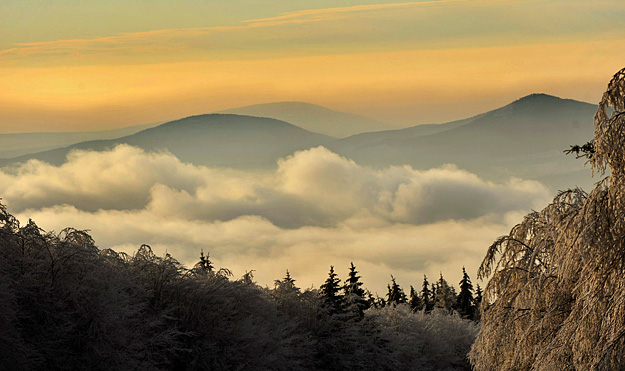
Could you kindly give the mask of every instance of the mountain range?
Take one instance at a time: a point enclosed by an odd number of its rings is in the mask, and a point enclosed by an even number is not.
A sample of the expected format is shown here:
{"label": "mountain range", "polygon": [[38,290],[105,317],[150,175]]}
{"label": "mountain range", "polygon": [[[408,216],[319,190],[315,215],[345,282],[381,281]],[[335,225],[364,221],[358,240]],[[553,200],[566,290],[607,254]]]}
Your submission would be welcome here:
{"label": "mountain range", "polygon": [[[328,144],[328,148],[354,160],[359,163],[377,167],[408,164],[420,169],[452,163],[488,179],[500,181],[513,177],[541,180],[554,188],[566,188],[578,185],[588,187],[592,182],[589,170],[583,168],[583,161],[562,153],[572,145],[585,143],[593,137],[593,117],[597,109],[595,105],[543,94],[531,94],[500,108],[467,119],[439,125],[439,132],[428,133],[419,126],[387,132],[357,135]],[[568,179],[557,176],[570,172]]]}
{"label": "mountain range", "polygon": [[276,102],[274,103],[260,104],[231,109],[217,112],[222,113],[234,114],[272,118],[288,122],[307,130],[320,133],[334,137],[341,138],[364,132],[387,130],[392,127],[387,124],[362,116],[354,114],[332,110],[322,106],[301,102]]}
{"label": "mountain range", "polygon": [[[321,145],[362,165],[378,168],[394,165],[409,165],[420,170],[452,163],[489,180],[503,181],[513,177],[539,180],[554,189],[569,188],[577,185],[587,188],[598,179],[590,178],[590,170],[583,167],[583,161],[562,153],[571,145],[584,143],[592,138],[595,105],[543,94],[531,94],[500,108],[465,119],[443,124],[421,125],[400,129],[361,133],[342,138],[321,134],[278,119],[234,114],[209,114],[190,117],[170,122],[115,139],[82,142],[65,147],[8,159],[0,159],[0,166],[35,158],[56,164],[63,163],[68,152],[74,149],[105,150],[123,142],[149,150],[167,150],[184,161],[200,165],[255,169],[270,169],[275,167],[277,159],[299,150]],[[295,108],[302,103],[277,104],[243,107],[240,112],[261,108],[273,110],[275,116],[296,115]],[[322,123],[315,127],[313,119],[306,125],[310,129],[323,128]],[[280,107],[287,107],[286,113],[276,114]]]}
{"label": "mountain range", "polygon": [[149,128],[162,124],[162,122],[139,125],[112,130],[89,132],[57,132],[35,133],[22,133],[0,134],[0,158],[11,158],[33,153],[45,151],[86,141],[114,139],[130,135]]}
{"label": "mountain range", "polygon": [[110,140],[87,141],[60,148],[0,161],[0,165],[37,159],[57,165],[64,163],[67,153],[75,149],[102,151],[110,149],[119,144],[127,144],[151,151],[169,151],[183,161],[199,165],[242,168],[268,168],[274,166],[278,158],[286,156],[297,150],[328,144],[336,138],[308,131],[283,121],[267,118],[227,114],[204,114],[173,121],[127,136]]}

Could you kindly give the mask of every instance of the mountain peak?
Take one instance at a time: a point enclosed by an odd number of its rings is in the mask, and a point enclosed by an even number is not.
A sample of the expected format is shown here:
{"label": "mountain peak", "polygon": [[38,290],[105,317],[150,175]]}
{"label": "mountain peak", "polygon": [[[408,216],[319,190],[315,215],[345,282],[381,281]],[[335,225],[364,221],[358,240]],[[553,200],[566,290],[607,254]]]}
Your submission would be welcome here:
{"label": "mountain peak", "polygon": [[267,117],[285,121],[310,131],[341,138],[364,132],[372,131],[387,130],[389,126],[376,120],[350,113],[337,111],[318,105],[304,102],[290,101],[278,102],[259,104],[220,111],[217,113],[222,113],[239,114],[260,117]]}
{"label": "mountain peak", "polygon": [[520,98],[509,104],[499,109],[490,112],[497,115],[508,114],[511,112],[520,112],[533,113],[543,115],[550,113],[554,113],[561,109],[566,108],[575,110],[582,106],[586,108],[591,109],[595,106],[588,103],[578,101],[571,99],[565,99],[552,95],[541,93],[534,93]]}
{"label": "mountain peak", "polygon": [[531,94],[518,99],[511,104],[523,103],[527,103],[548,102],[562,101],[566,100],[559,97],[543,93],[533,93]]}

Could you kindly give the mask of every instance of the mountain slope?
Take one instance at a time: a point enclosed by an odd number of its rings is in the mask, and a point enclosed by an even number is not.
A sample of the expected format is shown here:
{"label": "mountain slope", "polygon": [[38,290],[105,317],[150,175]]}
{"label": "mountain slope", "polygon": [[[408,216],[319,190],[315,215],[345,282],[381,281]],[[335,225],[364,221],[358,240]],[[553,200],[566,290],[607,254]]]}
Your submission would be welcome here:
{"label": "mountain slope", "polygon": [[20,133],[0,134],[0,158],[10,158],[49,150],[66,146],[85,141],[114,139],[134,134],[142,130],[159,125],[159,123],[153,123],[112,130],[92,132],[60,132],[38,133]]}
{"label": "mountain slope", "polygon": [[354,114],[336,111],[317,105],[300,102],[278,102],[272,103],[253,105],[221,111],[218,113],[225,113],[247,115],[261,117],[268,117],[288,122],[305,129],[314,132],[322,133],[331,136],[340,138],[364,132],[384,130],[389,129],[389,125],[383,123],[372,119]]}
{"label": "mountain slope", "polygon": [[149,150],[168,150],[184,161],[201,165],[256,169],[275,168],[277,159],[291,154],[295,151],[321,145],[360,164],[373,167],[408,164],[418,169],[426,169],[451,163],[489,180],[504,181],[514,177],[540,180],[555,190],[580,186],[588,188],[596,181],[583,166],[584,161],[562,154],[571,144],[583,144],[592,137],[595,105],[542,94],[533,94],[494,110],[466,119],[438,125],[421,125],[404,129],[365,133],[339,139],[311,132],[275,119],[227,114],[214,114],[195,116],[171,122],[115,140],[78,143],[66,148],[0,161],[0,165],[36,158],[57,164],[63,163],[70,149],[88,149],[103,150],[123,142]]}
{"label": "mountain slope", "polygon": [[230,166],[242,168],[259,168],[275,166],[277,159],[288,155],[297,150],[325,144],[334,139],[324,135],[310,132],[285,122],[273,119],[227,114],[209,114],[189,117],[160,125],[132,135],[113,140],[83,142],[68,147],[2,161],[0,165],[24,161],[34,158],[55,164],[63,163],[68,152],[75,149],[105,150],[122,143],[140,147],[146,150],[154,151],[165,150],[171,152],[183,161],[200,165],[217,166]]}
{"label": "mountain slope", "polygon": [[466,124],[470,122],[481,115],[477,116],[442,124],[423,124],[402,129],[388,130],[374,132],[370,132],[353,135],[349,137],[340,139],[336,141],[331,145],[344,151],[357,149],[363,147],[371,146],[385,141],[404,140],[408,138],[415,138],[434,134],[449,130]]}
{"label": "mountain slope", "polygon": [[[595,105],[542,94],[532,94],[503,107],[466,120],[461,120],[460,125],[429,135],[415,135],[411,133],[418,127],[397,130],[379,135],[373,132],[354,146],[354,137],[335,141],[330,145],[331,149],[358,162],[372,166],[383,166],[409,164],[417,168],[426,168],[452,163],[492,180],[502,180],[514,176],[541,180],[560,179],[549,184],[553,187],[571,187],[576,184],[566,184],[566,179],[553,176],[561,173],[582,174],[576,171],[583,168],[583,162],[561,152],[573,144],[583,144],[592,137]],[[583,176],[570,181],[580,181],[587,187],[592,181]]]}

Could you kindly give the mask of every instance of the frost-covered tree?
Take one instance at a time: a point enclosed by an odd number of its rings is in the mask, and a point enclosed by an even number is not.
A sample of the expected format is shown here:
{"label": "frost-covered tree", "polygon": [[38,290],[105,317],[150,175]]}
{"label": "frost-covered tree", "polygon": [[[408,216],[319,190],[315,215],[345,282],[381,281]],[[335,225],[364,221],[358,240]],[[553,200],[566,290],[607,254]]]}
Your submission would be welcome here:
{"label": "frost-covered tree", "polygon": [[[382,337],[388,344],[394,355],[400,362],[392,369],[407,371],[470,370],[467,354],[474,340],[478,330],[476,323],[462,318],[456,314],[450,315],[442,310],[434,310],[429,314],[422,311],[415,312],[406,304],[400,304],[395,306],[387,306],[383,308],[373,308],[367,311],[364,319],[372,319],[379,324]],[[377,370],[379,368],[364,368]]]}
{"label": "frost-covered tree", "polygon": [[437,308],[444,309],[448,311],[452,311],[455,307],[456,301],[456,293],[454,288],[446,281],[441,273],[438,281],[434,290],[434,306]]}
{"label": "frost-covered tree", "polygon": [[481,330],[469,356],[476,370],[622,370],[625,363],[625,241],[625,69],[621,69],[611,80],[602,98],[595,116],[594,138],[583,151],[594,171],[602,175],[609,174],[588,194],[578,188],[559,193],[552,203],[539,212],[531,212],[505,236],[498,238],[489,249],[478,273],[478,277],[491,277],[484,291]]}
{"label": "frost-covered tree", "polygon": [[356,315],[358,319],[362,319],[364,315],[364,311],[370,307],[369,303],[365,296],[366,296],[365,290],[361,287],[364,283],[360,282],[360,277],[352,261],[349,270],[348,277],[344,284],[343,291],[344,289],[344,296],[345,310],[349,313]]}

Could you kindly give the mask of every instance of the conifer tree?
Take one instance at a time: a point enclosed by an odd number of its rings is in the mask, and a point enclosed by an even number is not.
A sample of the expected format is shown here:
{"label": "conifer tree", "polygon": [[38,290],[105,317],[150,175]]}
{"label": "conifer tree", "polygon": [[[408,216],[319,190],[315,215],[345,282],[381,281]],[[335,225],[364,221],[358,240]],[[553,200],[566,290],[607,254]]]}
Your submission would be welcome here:
{"label": "conifer tree", "polygon": [[274,280],[274,291],[280,294],[284,294],[293,293],[299,294],[300,290],[295,284],[295,280],[291,276],[289,271],[287,268],[285,277],[281,280]]}
{"label": "conifer tree", "polygon": [[430,288],[430,285],[427,279],[427,275],[424,275],[424,278],[422,286],[421,296],[425,310],[428,312],[433,308],[433,292]]}
{"label": "conifer tree", "polygon": [[446,281],[441,273],[436,285],[434,297],[434,306],[438,308],[444,309],[450,311],[455,308],[456,296],[455,289],[451,286]]}
{"label": "conifer tree", "polygon": [[324,299],[324,305],[330,314],[337,314],[343,312],[344,300],[343,295],[340,294],[341,287],[340,284],[340,280],[337,275],[334,271],[334,267],[330,265],[330,270],[329,275],[327,279],[324,284],[320,287],[322,295]]}
{"label": "conifer tree", "polygon": [[459,283],[460,287],[460,292],[457,297],[456,303],[456,307],[462,317],[472,319],[475,311],[473,292],[473,287],[470,278],[466,272],[465,267],[463,267],[463,277]]}
{"label": "conifer tree", "polygon": [[481,305],[482,301],[483,291],[479,284],[477,284],[475,297],[474,298],[474,314],[473,318],[476,322],[481,320]]}
{"label": "conifer tree", "polygon": [[402,303],[407,303],[407,298],[403,290],[396,282],[395,278],[391,275],[392,280],[391,284],[387,285],[388,289],[387,297],[388,303],[396,305]]}
{"label": "conifer tree", "polygon": [[200,260],[196,265],[195,267],[207,273],[209,273],[213,272],[214,268],[213,264],[212,263],[209,258],[209,253],[207,253],[205,257],[202,250],[201,250],[200,256]]}
{"label": "conifer tree", "polygon": [[483,292],[479,284],[477,284],[476,293],[474,300],[474,306],[475,306],[478,311],[481,305]]}
{"label": "conifer tree", "polygon": [[[225,268],[220,268],[216,270],[212,262],[209,257],[209,253],[207,253],[205,257],[202,249],[200,255],[200,260],[195,265],[190,272],[197,277],[209,277],[218,278],[226,280],[233,274],[229,269]],[[171,258],[170,254],[166,253],[166,258]]]}
{"label": "conifer tree", "polygon": [[421,299],[416,291],[412,285],[410,287],[409,304],[411,308],[415,311],[418,311],[423,309],[424,307],[424,303]]}
{"label": "conifer tree", "polygon": [[344,295],[345,307],[348,312],[356,314],[360,320],[364,317],[364,311],[369,308],[370,305],[366,298],[366,294],[364,289],[362,289],[362,282],[360,282],[360,276],[357,275],[358,272],[352,262],[349,269],[348,278],[345,282],[344,287]]}

